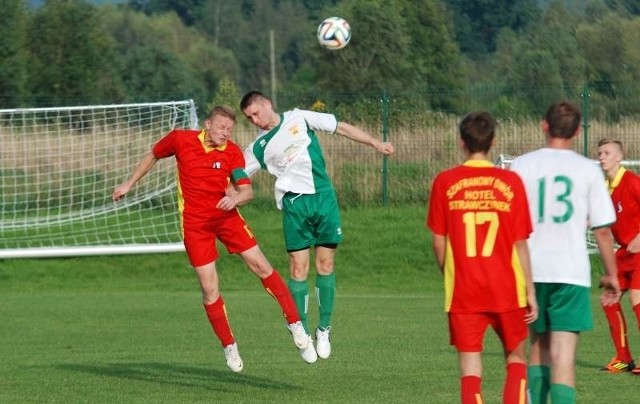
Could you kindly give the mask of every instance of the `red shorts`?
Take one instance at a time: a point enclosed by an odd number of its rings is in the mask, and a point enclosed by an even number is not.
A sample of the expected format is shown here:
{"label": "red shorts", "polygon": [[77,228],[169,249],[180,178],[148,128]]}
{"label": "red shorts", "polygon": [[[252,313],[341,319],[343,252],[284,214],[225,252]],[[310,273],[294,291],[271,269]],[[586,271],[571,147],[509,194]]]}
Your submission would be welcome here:
{"label": "red shorts", "polygon": [[616,251],[616,261],[618,269],[618,279],[621,290],[626,291],[630,289],[640,289],[640,254],[629,253],[621,248]]}
{"label": "red shorts", "polygon": [[185,226],[184,231],[184,244],[190,262],[192,266],[196,267],[208,264],[214,261],[218,258],[218,253],[216,245],[216,238],[222,242],[230,254],[241,253],[257,245],[257,242],[247,223],[237,211],[233,211],[233,213],[220,218],[215,218],[206,223],[199,226]]}
{"label": "red shorts", "polygon": [[497,313],[486,312],[480,313],[449,313],[450,344],[456,347],[459,352],[481,352],[483,349],[483,340],[486,329],[490,324],[502,342],[505,350],[511,351],[517,347],[528,335],[528,327],[525,321],[526,307],[512,311]]}

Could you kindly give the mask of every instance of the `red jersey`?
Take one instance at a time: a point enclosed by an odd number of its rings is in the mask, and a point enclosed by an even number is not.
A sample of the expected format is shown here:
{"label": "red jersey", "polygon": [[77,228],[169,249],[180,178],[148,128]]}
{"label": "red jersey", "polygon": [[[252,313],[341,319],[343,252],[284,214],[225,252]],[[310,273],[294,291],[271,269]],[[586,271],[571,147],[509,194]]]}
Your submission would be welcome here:
{"label": "red jersey", "polygon": [[611,196],[616,212],[616,222],[611,227],[613,235],[617,243],[625,250],[627,245],[640,231],[640,176],[621,167],[613,181],[609,183],[609,188]]}
{"label": "red jersey", "polygon": [[242,150],[234,143],[229,140],[225,145],[213,148],[206,145],[204,140],[206,132],[194,130],[173,130],[155,144],[152,150],[153,155],[158,159],[172,156],[176,158],[178,170],[178,196],[179,210],[182,216],[184,227],[200,226],[211,219],[223,216],[230,213],[216,208],[216,204],[224,197],[227,186],[231,181],[238,185],[249,184],[250,180],[244,170],[245,163]]}
{"label": "red jersey", "polygon": [[514,242],[527,239],[532,231],[528,202],[522,181],[516,173],[494,167],[488,161],[470,160],[463,165],[442,172],[434,179],[428,211],[427,226],[436,234],[446,237],[446,246],[444,263],[445,311],[458,313],[501,312],[514,310],[527,306],[525,279]]}

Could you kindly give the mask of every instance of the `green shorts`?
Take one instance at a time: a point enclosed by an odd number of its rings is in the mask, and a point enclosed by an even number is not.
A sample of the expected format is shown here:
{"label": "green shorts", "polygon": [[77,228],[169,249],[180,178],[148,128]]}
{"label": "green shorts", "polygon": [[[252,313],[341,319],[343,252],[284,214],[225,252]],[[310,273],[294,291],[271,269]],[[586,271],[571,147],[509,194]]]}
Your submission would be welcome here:
{"label": "green shorts", "polygon": [[537,320],[531,325],[531,329],[537,333],[542,333],[550,331],[558,331],[579,332],[593,329],[593,317],[590,296],[590,288],[576,285],[560,283],[535,283],[536,293],[539,309],[539,315]]}
{"label": "green shorts", "polygon": [[340,215],[337,198],[334,190],[312,194],[304,194],[286,193],[282,201],[283,221],[283,226],[286,250],[290,252],[304,249],[319,245],[338,245],[342,240],[342,235]]}

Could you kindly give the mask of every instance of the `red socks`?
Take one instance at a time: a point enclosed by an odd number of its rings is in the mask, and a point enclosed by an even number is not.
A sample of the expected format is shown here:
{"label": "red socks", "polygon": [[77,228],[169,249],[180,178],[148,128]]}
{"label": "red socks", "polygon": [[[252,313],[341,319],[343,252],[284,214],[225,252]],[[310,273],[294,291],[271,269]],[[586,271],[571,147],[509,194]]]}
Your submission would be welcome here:
{"label": "red socks", "polygon": [[481,378],[476,376],[465,376],[460,378],[461,388],[461,404],[483,404],[484,402],[482,397],[481,386]]}
{"label": "red socks", "polygon": [[[627,331],[627,327],[624,315],[620,303],[616,303],[608,306],[603,306],[604,311],[609,325],[611,337],[616,350],[616,358],[625,362],[630,362],[632,359],[628,345]],[[634,309],[638,317],[638,312],[635,306]]]}
{"label": "red socks", "polygon": [[[523,363],[511,363],[506,366],[506,376],[503,393],[503,404],[520,404],[526,402],[527,380],[527,366]],[[481,385],[482,379],[476,376],[465,376],[460,378],[461,384],[461,404],[483,404],[482,391]]]}
{"label": "red socks", "polygon": [[301,320],[294,301],[289,290],[276,270],[274,270],[271,275],[261,280],[263,286],[267,293],[269,293],[279,304],[283,312],[283,316],[288,324],[294,323]]}
{"label": "red socks", "polygon": [[235,342],[227,317],[225,305],[221,295],[215,302],[204,306],[207,316],[213,328],[214,332],[221,342],[222,346],[225,347]]}
{"label": "red socks", "polygon": [[526,402],[527,378],[527,366],[523,363],[509,363],[506,367],[506,378],[503,391],[503,404],[518,404]]}

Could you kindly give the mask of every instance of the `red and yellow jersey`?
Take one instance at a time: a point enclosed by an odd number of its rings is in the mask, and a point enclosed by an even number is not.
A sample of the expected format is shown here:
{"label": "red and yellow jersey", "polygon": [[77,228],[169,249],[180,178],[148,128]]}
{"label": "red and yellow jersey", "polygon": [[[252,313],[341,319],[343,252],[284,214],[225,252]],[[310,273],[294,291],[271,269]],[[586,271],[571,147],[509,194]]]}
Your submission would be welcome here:
{"label": "red and yellow jersey", "polygon": [[624,249],[626,249],[627,244],[640,233],[640,176],[624,168],[620,168],[613,181],[609,182],[609,189],[616,213],[616,221],[611,227],[612,232],[616,241]]}
{"label": "red and yellow jersey", "polygon": [[228,141],[225,145],[213,148],[206,145],[204,140],[205,132],[194,130],[173,130],[155,144],[152,150],[153,154],[157,159],[175,156],[178,170],[178,196],[179,210],[182,216],[184,227],[198,226],[213,218],[224,216],[227,212],[216,208],[216,204],[225,196],[225,192],[230,181],[237,185],[250,184],[250,180],[244,170],[245,163],[242,151],[235,143]]}
{"label": "red and yellow jersey", "polygon": [[444,263],[445,311],[460,313],[491,312],[503,312],[526,307],[526,284],[514,242],[527,239],[532,230],[529,208],[523,183],[516,173],[494,167],[488,161],[470,160],[459,166],[442,172],[434,178],[427,218],[427,225],[434,233],[446,237],[446,247]]}

